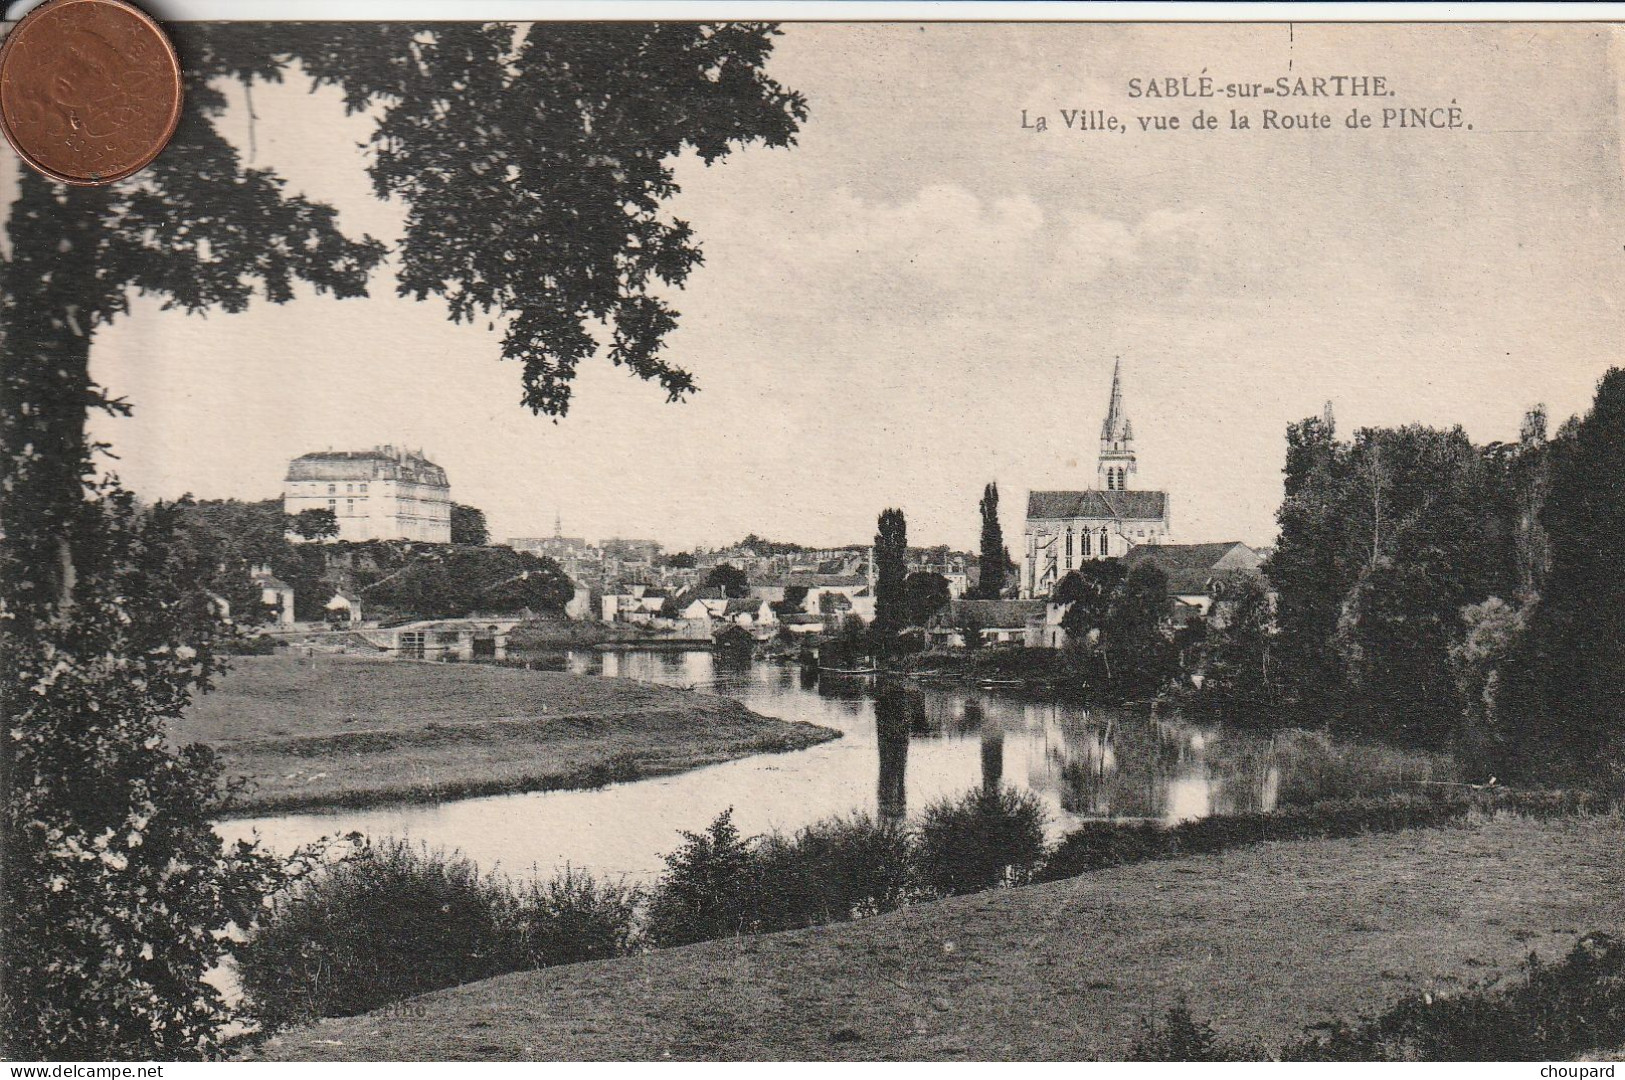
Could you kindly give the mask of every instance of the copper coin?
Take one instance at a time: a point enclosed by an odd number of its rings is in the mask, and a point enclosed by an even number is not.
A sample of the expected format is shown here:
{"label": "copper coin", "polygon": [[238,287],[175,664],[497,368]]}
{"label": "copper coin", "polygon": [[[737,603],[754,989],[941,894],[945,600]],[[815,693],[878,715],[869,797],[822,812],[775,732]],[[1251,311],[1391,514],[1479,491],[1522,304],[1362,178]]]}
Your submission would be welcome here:
{"label": "copper coin", "polygon": [[50,0],[21,19],[0,47],[0,130],[26,163],[47,176],[75,185],[104,185],[132,175],[150,163],[170,140],[178,124],[182,97],[181,70],[174,48],[156,22],[124,0]]}

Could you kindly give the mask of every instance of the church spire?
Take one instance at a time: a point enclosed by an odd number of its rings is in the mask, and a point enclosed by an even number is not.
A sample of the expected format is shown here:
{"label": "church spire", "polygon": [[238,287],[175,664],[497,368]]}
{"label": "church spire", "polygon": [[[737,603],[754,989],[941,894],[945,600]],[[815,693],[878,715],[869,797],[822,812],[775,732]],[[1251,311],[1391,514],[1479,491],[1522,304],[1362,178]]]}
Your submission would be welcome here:
{"label": "church spire", "polygon": [[1121,363],[1119,357],[1115,362],[1108,411],[1102,427],[1101,438],[1103,442],[1114,442],[1132,439],[1131,427],[1123,409],[1121,382]]}
{"label": "church spire", "polygon": [[1104,490],[1126,490],[1136,470],[1132,425],[1124,410],[1121,377],[1121,363],[1118,357],[1114,367],[1108,411],[1102,426],[1098,472],[1098,486]]}

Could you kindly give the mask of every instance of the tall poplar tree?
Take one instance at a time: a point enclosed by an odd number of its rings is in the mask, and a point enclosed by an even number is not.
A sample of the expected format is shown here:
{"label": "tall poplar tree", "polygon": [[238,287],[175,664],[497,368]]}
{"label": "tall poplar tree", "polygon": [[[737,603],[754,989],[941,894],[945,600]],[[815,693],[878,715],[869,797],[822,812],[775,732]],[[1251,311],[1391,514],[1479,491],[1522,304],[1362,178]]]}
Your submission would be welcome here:
{"label": "tall poplar tree", "polygon": [[907,575],[907,534],[905,517],[900,509],[888,508],[879,515],[874,543],[874,554],[876,573],[876,611],[873,627],[878,639],[883,641],[895,635],[908,624],[908,607],[905,586]]}
{"label": "tall poplar tree", "polygon": [[978,597],[997,600],[1002,593],[1009,557],[1003,538],[999,515],[999,495],[996,482],[990,482],[985,487],[979,505],[981,522]]}

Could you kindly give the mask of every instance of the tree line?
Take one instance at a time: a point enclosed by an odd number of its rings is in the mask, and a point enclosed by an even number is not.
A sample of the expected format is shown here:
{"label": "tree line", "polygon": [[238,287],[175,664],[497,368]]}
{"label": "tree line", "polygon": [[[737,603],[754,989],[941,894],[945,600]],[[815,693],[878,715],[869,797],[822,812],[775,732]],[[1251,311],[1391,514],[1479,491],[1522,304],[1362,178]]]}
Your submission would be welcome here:
{"label": "tree line", "polygon": [[[326,615],[325,605],[338,589],[358,594],[367,616],[433,618],[462,617],[474,612],[511,613],[528,609],[539,614],[560,615],[574,594],[574,585],[553,559],[471,541],[486,537],[481,511],[458,504],[462,541],[449,546],[401,541],[336,542],[330,511],[318,509],[285,515],[280,499],[247,502],[236,500],[185,500],[180,504],[181,538],[204,569],[201,582],[208,591],[226,601],[235,624],[248,629],[266,620],[269,614],[253,575],[263,568],[294,590],[296,619],[318,622]],[[323,543],[298,542],[295,537],[329,540]]]}
{"label": "tree line", "polygon": [[1543,408],[1527,413],[1518,441],[1474,445],[1461,430],[1414,426],[1362,429],[1339,441],[1330,412],[1289,426],[1278,544],[1264,566],[1272,596],[1234,581],[1218,599],[1225,615],[1210,631],[1205,703],[1236,722],[1324,724],[1335,731],[1458,749],[1501,776],[1535,775],[1581,761],[1619,760],[1625,737],[1625,608],[1625,371],[1615,368],[1601,378],[1592,407],[1549,437]]}

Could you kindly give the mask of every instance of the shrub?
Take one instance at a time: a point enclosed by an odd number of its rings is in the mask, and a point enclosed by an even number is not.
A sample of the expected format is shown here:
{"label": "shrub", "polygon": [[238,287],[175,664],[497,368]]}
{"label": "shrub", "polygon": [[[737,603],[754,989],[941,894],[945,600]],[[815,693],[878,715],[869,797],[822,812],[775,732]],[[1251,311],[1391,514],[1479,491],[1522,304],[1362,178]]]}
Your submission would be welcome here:
{"label": "shrub", "polygon": [[914,888],[908,834],[863,812],[843,818],[830,818],[800,830],[792,839],[772,835],[761,840],[754,849],[758,917],[763,931],[824,924],[895,910],[905,904]]}
{"label": "shrub", "polygon": [[749,845],[732,822],[732,807],[719,815],[703,833],[682,832],[685,842],[677,852],[663,856],[667,867],[656,888],[650,906],[647,932],[652,942],[662,948],[754,932],[760,920],[757,914],[755,861]]}
{"label": "shrub", "polygon": [[1128,1053],[1125,1060],[1135,1062],[1212,1062],[1261,1060],[1264,1056],[1261,1049],[1223,1039],[1207,1022],[1199,1022],[1194,1019],[1186,1003],[1182,1001],[1169,1009],[1162,1024],[1142,1020],[1140,1034]]}
{"label": "shrub", "polygon": [[262,656],[273,655],[280,649],[286,647],[286,643],[265,633],[251,636],[245,635],[223,639],[219,652],[228,655],[251,656]]}
{"label": "shrub", "polygon": [[[1277,1057],[1282,1061],[1569,1061],[1589,1052],[1614,1050],[1625,1043],[1625,941],[1605,933],[1591,933],[1580,939],[1568,956],[1555,965],[1543,965],[1532,954],[1523,980],[1502,988],[1480,987],[1449,996],[1413,992],[1379,1015],[1359,1021],[1314,1025],[1302,1041],[1284,1047]],[[1163,1024],[1142,1023],[1142,1033],[1127,1056],[1132,1061],[1226,1061],[1266,1059],[1260,1046],[1223,1039],[1208,1023],[1195,1021],[1183,1001],[1169,1010]]]}
{"label": "shrub", "polygon": [[1351,1025],[1340,1023],[1281,1052],[1283,1061],[1425,1061],[1570,1060],[1587,1051],[1615,1049],[1625,1044],[1625,941],[1602,932],[1585,935],[1559,964],[1543,965],[1531,955],[1525,980],[1501,990],[1481,989],[1452,996],[1410,995],[1379,1016]]}
{"label": "shrub", "polygon": [[239,971],[250,1012],[266,1030],[317,1018],[357,1014],[418,994],[531,966],[509,889],[500,881],[481,876],[474,864],[460,856],[415,846],[401,839],[362,847],[277,900],[269,916],[252,929],[239,957]]}
{"label": "shrub", "polygon": [[1464,777],[1450,754],[1413,747],[1399,747],[1377,743],[1353,743],[1338,741],[1321,732],[1291,729],[1277,733],[1271,740],[1270,759],[1281,777],[1279,805],[1300,805],[1405,790],[1413,791],[1417,782],[1453,782]]}
{"label": "shrub", "polygon": [[976,789],[956,799],[942,799],[925,808],[919,827],[916,856],[921,883],[941,893],[955,895],[1007,884],[1023,884],[1044,855],[1045,810],[1035,794],[1006,787],[998,790]]}
{"label": "shrub", "polygon": [[533,880],[522,895],[519,912],[520,925],[531,964],[540,967],[610,958],[630,954],[637,945],[636,916],[642,893],[635,887],[601,881],[568,867],[545,883]]}

